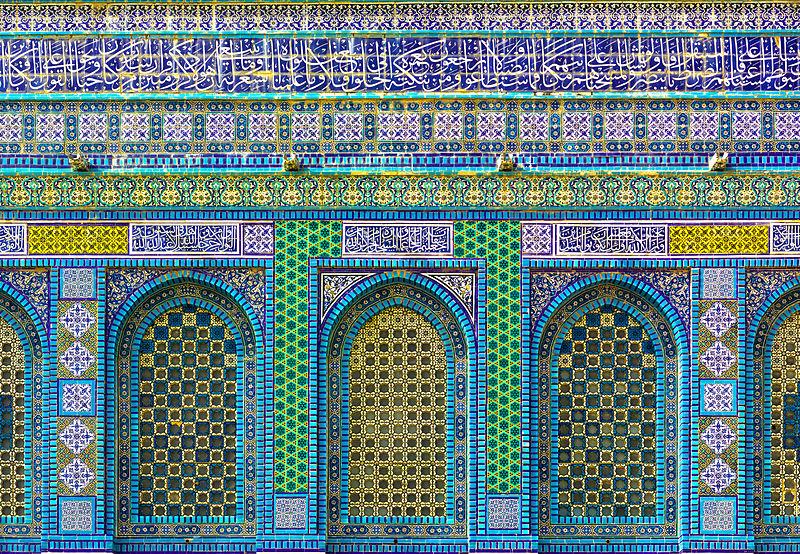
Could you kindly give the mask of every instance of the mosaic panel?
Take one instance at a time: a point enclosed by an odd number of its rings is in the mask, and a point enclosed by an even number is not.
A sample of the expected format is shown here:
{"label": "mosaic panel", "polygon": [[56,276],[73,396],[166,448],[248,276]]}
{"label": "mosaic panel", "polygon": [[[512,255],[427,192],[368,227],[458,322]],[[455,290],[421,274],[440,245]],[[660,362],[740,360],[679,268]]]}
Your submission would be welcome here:
{"label": "mosaic panel", "polygon": [[61,270],[61,297],[67,299],[91,299],[95,297],[96,285],[95,287],[96,274],[94,268],[65,268]]}
{"label": "mosaic panel", "polygon": [[[373,165],[375,154],[404,153],[407,157],[433,154],[449,156],[445,164],[459,165],[474,163],[452,156],[459,153],[491,155],[502,151],[532,154],[575,153],[707,154],[719,151],[739,153],[800,151],[800,102],[788,100],[767,101],[757,99],[676,101],[672,99],[634,100],[624,97],[594,102],[579,99],[529,100],[434,99],[395,101],[352,99],[272,102],[217,101],[207,102],[151,101],[123,102],[111,101],[18,103],[0,101],[0,153],[35,154],[52,158],[51,163],[67,163],[59,153],[75,151],[89,156],[93,165],[104,169],[169,164],[194,165],[211,162],[209,157],[154,158],[160,154],[278,154],[292,151],[307,156],[310,164],[316,155],[326,155],[325,163]],[[230,161],[241,166],[264,163],[272,158],[235,158]]]}
{"label": "mosaic panel", "polygon": [[[177,41],[171,36],[44,36],[31,43],[27,38],[6,38],[0,41],[0,80],[6,93],[103,92],[162,92],[205,93],[392,92],[494,91],[515,92],[706,91],[790,90],[800,75],[800,64],[787,53],[798,50],[797,36],[732,35],[722,36],[574,36],[529,35],[447,36],[407,34],[400,36],[305,37],[189,36]],[[229,136],[234,133],[233,118],[221,113],[205,124],[211,134]],[[127,114],[120,123],[122,140],[141,140],[138,114]],[[38,134],[51,139],[65,135],[65,127],[44,115]],[[27,58],[31,71],[17,71],[16,58]],[[125,129],[126,119],[136,120],[134,131]],[[66,61],[55,64],[49,53],[57,53]],[[761,59],[751,60],[750,49],[759,50]],[[565,72],[564,59],[566,52],[573,61]],[[424,56],[428,62],[418,67],[419,56]],[[399,127],[401,135],[409,132],[411,127]],[[640,52],[660,53],[644,57]],[[625,71],[601,71],[617,67]],[[243,58],[253,63],[236,63]]]}
{"label": "mosaic panel", "polygon": [[26,435],[26,356],[20,337],[16,331],[5,318],[0,317],[0,517],[24,516],[26,511]]}
{"label": "mosaic panel", "polygon": [[96,419],[92,418],[60,417],[57,421],[57,433],[58,441],[56,451],[56,461],[58,469],[58,482],[57,491],[60,496],[69,496],[82,495],[91,496],[97,494],[97,444],[95,435]]}
{"label": "mosaic panel", "polygon": [[[739,207],[789,207],[800,197],[800,179],[791,172],[779,175],[768,172],[690,174],[661,172],[646,175],[631,173],[605,174],[597,171],[579,176],[569,173],[499,175],[495,174],[453,175],[437,171],[422,176],[354,175],[350,174],[286,176],[219,174],[212,177],[185,174],[177,175],[180,188],[157,176],[99,174],[91,176],[72,175],[56,178],[49,176],[0,176],[0,207],[16,208],[107,207],[229,207],[324,208],[354,207],[409,208],[430,207],[552,208],[601,207],[691,208],[728,206]],[[74,201],[77,194],[84,198],[79,202]]]}
{"label": "mosaic panel", "polygon": [[92,533],[95,529],[95,517],[96,499],[92,497],[60,497],[58,506],[59,528],[59,532],[66,534],[83,534]]}
{"label": "mosaic panel", "polygon": [[444,344],[438,330],[422,315],[406,307],[390,307],[371,317],[356,334],[350,350],[348,369],[348,454],[347,515],[356,518],[445,518],[447,509],[448,475],[447,427],[448,413],[448,362]]}
{"label": "mosaic panel", "polygon": [[308,484],[308,360],[307,348],[308,340],[308,297],[297,292],[307,290],[308,276],[308,260],[313,257],[339,257],[341,247],[341,226],[340,222],[316,221],[283,221],[275,223],[276,254],[275,260],[275,492],[301,492],[307,490]]}
{"label": "mosaic panel", "polygon": [[738,374],[738,336],[737,317],[738,309],[735,301],[700,301],[699,306],[699,319],[700,323],[698,336],[699,366],[699,374],[701,378],[722,378],[735,379]]}
{"label": "mosaic panel", "polygon": [[[701,402],[697,414],[697,493],[700,499],[699,525],[701,532],[715,532],[715,528],[721,524],[711,514],[726,507],[707,499],[727,495],[734,496],[738,495],[739,479],[739,420],[737,416],[739,364],[738,359],[739,346],[738,303],[734,300],[704,300],[698,300],[698,358],[699,362],[697,388]],[[727,288],[734,292],[736,279],[734,271],[723,271],[713,277],[728,279],[728,282],[714,282],[710,290],[705,287],[705,273],[703,277],[702,296],[714,298],[727,295]],[[736,531],[735,518],[731,516],[731,533]]]}
{"label": "mosaic panel", "polygon": [[737,282],[735,268],[703,268],[701,271],[701,297],[704,299],[732,299],[736,297],[735,291]]}
{"label": "mosaic panel", "polygon": [[[320,346],[325,355],[327,390],[326,430],[327,436],[327,533],[329,537],[394,537],[399,526],[408,537],[465,537],[467,533],[467,438],[468,405],[466,383],[469,370],[468,345],[456,316],[447,307],[453,300],[405,282],[388,282],[365,290],[349,304],[341,306]],[[353,386],[360,389],[362,397],[358,400]],[[372,395],[365,389],[372,386],[377,390]],[[405,322],[401,329],[396,326],[398,320]]]}
{"label": "mosaic panel", "polygon": [[[798,276],[796,269],[767,269],[753,268],[746,271],[746,310],[752,326],[748,331],[752,341],[750,348],[753,382],[752,446],[754,467],[764,469],[753,473],[752,489],[754,512],[753,532],[756,537],[787,538],[800,536],[794,525],[786,525],[787,519],[781,513],[796,514],[797,496],[792,482],[796,475],[784,472],[784,463],[790,472],[794,454],[791,448],[786,449],[780,432],[786,416],[784,409],[793,393],[791,381],[783,377],[786,367],[791,371],[792,347],[796,339],[794,329],[797,325],[798,295],[797,289],[791,286]],[[777,363],[778,383],[772,383],[772,372]],[[785,289],[774,301],[770,296]]]}
{"label": "mosaic panel", "polygon": [[675,254],[768,254],[770,250],[770,233],[769,226],[763,225],[688,225],[670,227],[670,253]]}
{"label": "mosaic panel", "polygon": [[657,433],[657,380],[658,366],[653,333],[631,314],[616,306],[606,304],[587,312],[565,329],[566,334],[559,348],[556,365],[558,395],[553,400],[557,415],[557,438],[554,455],[557,460],[558,490],[555,510],[560,518],[653,518],[657,511],[657,460],[661,455]]}
{"label": "mosaic panel", "polygon": [[486,326],[487,404],[487,491],[493,493],[506,493],[518,491],[520,487],[520,448],[521,369],[520,344],[520,286],[519,282],[520,262],[520,224],[512,221],[480,222],[459,221],[454,224],[455,256],[463,258],[486,258],[486,300],[487,311]]}
{"label": "mosaic panel", "polygon": [[520,511],[521,505],[519,496],[495,496],[487,498],[487,526],[488,530],[507,531],[518,530],[520,526]]}
{"label": "mosaic panel", "polygon": [[307,499],[303,496],[278,496],[275,500],[275,518],[274,525],[276,530],[305,530],[307,527]]}
{"label": "mosaic panel", "polygon": [[699,417],[698,465],[700,469],[698,491],[701,497],[725,494],[736,494],[738,481],[738,434],[737,430],[738,418],[721,418]]}
{"label": "mosaic panel", "polygon": [[191,304],[167,310],[148,325],[139,344],[138,389],[138,481],[138,516],[181,516],[185,518],[237,516],[237,448],[238,362],[237,343],[226,323],[216,314]]}
{"label": "mosaic panel", "polygon": [[[603,280],[579,289],[557,306],[551,317],[536,324],[536,361],[538,373],[539,437],[539,536],[547,539],[597,533],[616,537],[668,537],[677,535],[677,498],[678,407],[677,398],[678,350],[672,328],[679,320],[673,315],[669,320],[631,286],[621,286]],[[591,275],[549,272],[535,275],[547,281],[531,286],[531,311],[535,321],[553,298],[549,286],[556,292]],[[661,289],[669,276],[667,297],[679,302],[681,295],[687,295],[687,274],[662,274],[658,280],[654,272],[648,275]]]}
{"label": "mosaic panel", "polygon": [[701,531],[705,532],[720,533],[735,533],[737,512],[736,507],[737,503],[735,498],[705,498],[701,500]]}
{"label": "mosaic panel", "polygon": [[778,2],[761,4],[755,10],[748,2],[702,3],[681,2],[634,4],[589,1],[553,4],[537,2],[473,3],[469,2],[425,3],[411,1],[400,3],[373,3],[370,10],[364,10],[360,4],[351,2],[334,2],[271,4],[265,5],[231,2],[176,6],[142,2],[121,4],[12,4],[4,6],[0,15],[7,23],[9,32],[41,31],[50,32],[81,30],[95,32],[169,30],[206,31],[316,31],[333,29],[382,31],[397,30],[524,30],[557,29],[610,30],[629,29],[671,30],[794,30],[800,26],[800,8],[791,3]]}
{"label": "mosaic panel", "polygon": [[[193,525],[204,522],[222,523],[227,536],[253,536],[256,530],[257,450],[259,409],[257,399],[257,352],[260,342],[252,322],[233,298],[211,286],[200,284],[187,274],[181,282],[148,290],[142,295],[115,332],[117,427],[123,431],[116,435],[116,533],[123,537],[183,536],[187,524],[196,537],[216,536],[215,525]],[[120,277],[129,279],[132,286],[141,278],[145,284],[164,272],[126,269],[109,275],[109,299],[116,297]],[[263,297],[263,273],[258,270],[219,270],[229,284],[236,287],[237,277],[254,276],[250,294]]]}
{"label": "mosaic panel", "polygon": [[798,390],[799,371],[798,356],[800,352],[800,312],[795,312],[783,321],[776,330],[772,344],[770,374],[771,387],[770,440],[770,512],[771,516],[800,516],[800,502],[798,478],[800,474],[800,460],[797,455],[800,450],[800,396]]}
{"label": "mosaic panel", "polygon": [[128,254],[128,231],[127,226],[104,225],[85,225],[44,225],[30,226],[28,230],[28,250],[31,255],[64,254]]}

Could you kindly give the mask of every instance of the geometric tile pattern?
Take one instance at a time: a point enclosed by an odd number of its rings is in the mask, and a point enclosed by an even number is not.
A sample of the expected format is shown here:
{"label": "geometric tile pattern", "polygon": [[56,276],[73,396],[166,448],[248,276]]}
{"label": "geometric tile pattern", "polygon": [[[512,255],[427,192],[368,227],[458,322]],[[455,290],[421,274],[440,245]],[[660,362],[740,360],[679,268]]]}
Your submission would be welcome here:
{"label": "geometric tile pattern", "polygon": [[720,493],[727,489],[730,485],[736,481],[736,473],[725,461],[717,457],[714,461],[701,471],[700,476],[704,483],[715,493]]}
{"label": "geometric tile pattern", "polygon": [[44,255],[51,254],[128,254],[128,226],[116,225],[35,225],[28,228],[29,253],[34,254]]}
{"label": "geometric tile pattern", "polygon": [[700,384],[701,396],[701,414],[707,415],[711,414],[716,415],[736,415],[736,391],[737,393],[736,381],[717,381],[701,380]]}
{"label": "geometric tile pattern", "polygon": [[[325,172],[287,175],[276,181],[251,178],[247,171],[216,171],[207,174],[189,173],[182,177],[179,188],[145,173],[96,172],[92,174],[68,173],[59,178],[64,188],[76,190],[73,195],[63,195],[49,182],[40,184],[24,175],[9,174],[6,178],[9,185],[13,184],[16,194],[0,195],[0,208],[81,208],[85,204],[74,199],[78,197],[103,208],[173,207],[176,203],[190,207],[230,209],[232,205],[259,208],[321,208],[360,207],[417,209],[424,206],[526,209],[583,207],[595,209],[620,206],[646,208],[686,208],[690,206],[712,206],[719,201],[719,190],[730,190],[728,205],[735,207],[782,207],[789,196],[800,188],[792,179],[787,180],[767,168],[747,169],[763,190],[751,196],[750,181],[741,179],[732,172],[714,172],[697,180],[693,173],[679,172],[668,166],[647,177],[632,173],[624,179],[601,172],[580,172],[525,172],[511,175],[481,171],[458,174],[438,167],[420,174],[406,173],[405,157],[395,158],[388,157],[375,160],[382,170],[395,168],[399,175],[389,171],[367,175],[358,172],[333,175]],[[81,243],[72,248],[75,254],[88,253],[101,248],[113,249],[107,244]],[[126,254],[127,242],[124,237],[114,243],[115,253]],[[357,160],[345,166],[363,170],[364,162]],[[614,157],[600,162],[610,165],[623,163]],[[267,159],[261,164],[274,171],[276,164]],[[495,163],[496,155],[485,161]],[[752,244],[742,251],[751,252]]]}
{"label": "geometric tile pattern", "polygon": [[657,363],[653,337],[636,319],[625,311],[610,304],[605,304],[586,313],[568,329],[558,354],[558,452],[558,515],[562,517],[604,517],[622,518],[655,517],[657,504],[656,395]]}
{"label": "geometric tile pattern", "polygon": [[447,416],[448,408],[447,385],[448,362],[444,344],[436,328],[422,315],[406,307],[388,307],[370,318],[356,334],[350,351],[348,369],[349,384],[348,513],[349,517],[445,517],[447,502]]}
{"label": "geometric tile pattern", "polygon": [[[699,380],[697,385],[701,400],[699,408],[697,458],[697,469],[699,473],[698,490],[701,499],[723,494],[737,494],[739,462],[737,403],[738,353],[739,330],[738,325],[738,306],[735,300],[698,300],[698,320]],[[736,278],[735,273],[725,276],[725,285],[732,289]],[[710,297],[719,297],[727,294],[714,292]],[[707,279],[709,275],[703,274],[703,280]]]}
{"label": "geometric tile pattern", "polygon": [[726,450],[736,439],[736,434],[723,420],[717,419],[712,422],[701,434],[701,438],[715,453],[720,454]]}
{"label": "geometric tile pattern", "polygon": [[307,501],[306,497],[298,496],[279,496],[275,498],[274,519],[274,526],[276,530],[305,530],[307,526]]}
{"label": "geometric tile pattern", "polygon": [[25,455],[26,409],[26,383],[25,379],[26,359],[20,337],[15,330],[4,318],[0,316],[0,516],[21,516],[25,514],[26,459]]}
{"label": "geometric tile pattern", "polygon": [[[267,32],[274,31],[326,31],[338,24],[343,30],[380,32],[395,31],[468,30],[493,31],[547,29],[558,30],[579,28],[594,31],[619,30],[684,30],[697,31],[739,29],[768,30],[795,30],[800,20],[800,9],[792,4],[768,4],[742,18],[742,4],[713,5],[678,2],[666,4],[658,10],[649,9],[646,4],[620,5],[616,3],[591,5],[543,5],[536,2],[501,4],[490,3],[450,2],[444,5],[414,1],[394,10],[391,17],[381,10],[359,12],[358,17],[353,16],[353,4],[279,4],[274,6],[257,4],[243,8],[221,5],[187,7],[169,4],[103,5],[91,10],[82,10],[80,5],[66,4],[57,11],[48,5],[33,4],[25,10],[14,10],[10,4],[1,15],[9,20],[8,32],[24,32],[34,30],[42,32],[85,31],[110,32],[122,29],[140,32],[159,30],[212,32],[229,31]],[[420,16],[421,10],[427,10],[425,18]]]}
{"label": "geometric tile pattern", "polygon": [[670,254],[748,254],[752,255],[769,253],[770,241],[770,233],[769,226],[763,225],[688,225],[670,227]]}
{"label": "geometric tile pattern", "polygon": [[190,304],[170,309],[157,317],[144,331],[139,350],[138,516],[164,516],[185,518],[235,516],[237,512],[237,389],[238,357],[237,344],[225,322],[216,314]]}
{"label": "geometric tile pattern", "polygon": [[[468,529],[466,504],[468,496],[468,396],[466,387],[471,357],[463,330],[469,323],[451,310],[452,298],[414,283],[416,277],[406,271],[381,272],[374,286],[359,290],[360,294],[349,305],[338,304],[339,312],[320,337],[327,375],[326,426],[327,503],[326,524],[328,536],[366,538],[372,536],[391,538],[399,524],[407,537],[451,536],[466,537]],[[356,514],[351,513],[349,498],[352,493],[349,464],[355,462],[356,466]],[[351,364],[355,364],[355,385],[360,387],[360,398],[349,390]],[[351,410],[359,411],[357,420],[349,420]],[[356,452],[349,450],[349,441],[355,439]],[[375,408],[364,407],[374,397]],[[374,458],[371,466],[362,460]]]}
{"label": "geometric tile pattern", "polygon": [[701,502],[701,530],[705,532],[709,532],[730,533],[735,532],[736,508],[736,498],[704,498]]}
{"label": "geometric tile pattern", "polygon": [[96,355],[79,341],[75,341],[71,346],[67,348],[59,358],[62,365],[75,377],[79,377],[91,367],[93,366],[96,360]]}
{"label": "geometric tile pattern", "polygon": [[737,306],[735,301],[699,301],[700,310],[699,317],[700,323],[698,341],[701,377],[735,377],[738,365],[737,355],[738,349],[738,332],[736,322]]}
{"label": "geometric tile pattern", "polygon": [[69,416],[86,415],[90,416],[94,415],[94,381],[80,381],[60,380],[59,411],[60,415],[71,415]]}
{"label": "geometric tile pattern", "polygon": [[[97,315],[98,301],[58,301],[57,308],[56,342],[58,361],[58,416],[56,420],[56,435],[58,439],[55,458],[59,479],[57,490],[60,502],[66,502],[75,495],[81,494],[91,496],[97,492],[97,423],[95,402],[98,338]],[[70,269],[76,272],[72,277],[79,279],[78,283],[62,283],[61,293],[80,298],[95,296],[95,270],[90,268],[64,268],[60,271],[62,279],[66,278]],[[77,514],[77,510],[86,507],[82,500],[77,500],[70,513]]]}
{"label": "geometric tile pattern", "polygon": [[736,354],[727,346],[721,342],[715,342],[700,355],[700,361],[712,372],[718,377],[730,371],[736,361]]}
{"label": "geometric tile pattern", "polygon": [[[118,536],[149,541],[168,537],[183,541],[187,529],[201,541],[224,534],[228,537],[255,537],[259,512],[256,507],[262,481],[261,434],[266,401],[260,380],[263,369],[261,330],[267,310],[265,269],[256,267],[228,267],[221,265],[190,270],[127,267],[113,270],[108,277],[106,321],[113,336],[114,394],[118,401],[113,424],[130,432],[115,432],[114,483],[115,499],[115,532]],[[203,280],[213,278],[231,288],[230,293]],[[251,316],[235,298],[239,294],[253,310]],[[133,294],[141,295],[133,306],[123,304]]]}
{"label": "geometric tile pattern", "polygon": [[[281,105],[229,105],[227,113],[214,110],[220,103],[193,103],[186,108],[171,102],[147,100],[135,103],[146,112],[118,116],[106,100],[92,103],[42,103],[42,109],[52,111],[34,122],[38,133],[29,133],[30,125],[23,117],[0,113],[0,142],[6,151],[21,152],[40,145],[51,152],[64,152],[64,123],[72,112],[80,112],[78,138],[84,151],[110,154],[135,151],[143,153],[177,152],[192,143],[196,153],[234,151],[233,144],[245,140],[250,152],[276,152],[286,144],[328,142],[336,152],[348,152],[348,147],[370,145],[376,151],[390,152],[385,143],[402,141],[408,143],[426,142],[449,146],[449,152],[487,152],[487,145],[499,145],[501,149],[535,153],[540,145],[579,148],[586,144],[601,144],[605,153],[610,143],[634,152],[647,152],[657,144],[714,151],[715,146],[727,142],[731,151],[748,152],[775,138],[791,142],[800,136],[797,106],[764,102],[697,101],[678,104],[665,100],[627,105],[617,97],[601,103],[570,102],[554,99],[547,103],[521,103],[496,98],[490,107],[480,102],[468,107],[444,101],[434,104],[388,106],[355,97],[346,113],[329,99],[312,105],[295,101]],[[691,120],[683,132],[676,132],[676,118]],[[762,127],[762,119],[774,122],[774,129]],[[21,109],[13,104],[5,104],[8,111]],[[335,112],[332,123],[323,116]],[[719,135],[721,120],[724,124],[724,135]],[[117,134],[121,141],[108,139]],[[288,127],[291,133],[278,132]],[[430,121],[421,127],[420,121]]]}
{"label": "geometric tile pattern", "polygon": [[702,286],[701,297],[704,299],[733,299],[735,295],[736,277],[735,268],[702,268]]}
{"label": "geometric tile pattern", "polygon": [[518,491],[520,486],[521,449],[520,410],[521,393],[520,296],[520,223],[515,221],[457,221],[454,225],[455,257],[460,258],[486,258],[486,304],[492,308],[487,310],[486,321],[487,408],[487,492],[505,494]]}
{"label": "geometric tile pattern", "polygon": [[61,497],[59,500],[59,528],[61,533],[91,533],[94,529],[95,505],[95,499],[87,497]]}
{"label": "geometric tile pattern", "polygon": [[307,319],[308,303],[307,296],[296,292],[306,289],[308,281],[308,259],[316,257],[336,257],[340,256],[342,227],[340,222],[313,220],[283,220],[275,222],[275,348],[275,491],[291,493],[306,491],[308,484],[307,465],[309,444],[306,429],[308,425],[308,323]]}
{"label": "geometric tile pattern", "polygon": [[76,455],[81,453],[94,439],[94,435],[80,419],[76,418],[66,427],[59,433],[59,439]]}
{"label": "geometric tile pattern", "polygon": [[63,268],[61,271],[61,297],[68,299],[91,299],[95,297],[95,280],[96,276],[94,268]]}
{"label": "geometric tile pattern", "polygon": [[520,526],[520,498],[517,496],[505,496],[503,497],[489,497],[487,501],[487,529],[492,530],[507,531],[514,530],[518,530]]}
{"label": "geometric tile pattern", "polygon": [[88,484],[95,480],[95,475],[92,469],[80,458],[75,458],[65,466],[59,473],[59,478],[68,488],[74,494],[80,494]]}
{"label": "geometric tile pattern", "polygon": [[800,379],[800,312],[795,312],[783,321],[776,331],[772,347],[771,380],[771,461],[770,471],[771,516],[800,516],[800,497],[798,493],[798,476],[800,472],[800,408],[798,390],[798,383]]}
{"label": "geometric tile pattern", "polygon": [[699,321],[707,327],[714,337],[718,338],[722,336],[736,323],[736,319],[734,313],[721,302],[714,302],[705,312]]}
{"label": "geometric tile pattern", "polygon": [[[675,537],[680,531],[673,507],[678,505],[681,487],[677,467],[681,453],[679,422],[681,404],[678,398],[683,349],[673,332],[677,321],[690,313],[690,273],[681,271],[616,274],[603,270],[553,271],[532,269],[524,278],[529,282],[532,356],[536,372],[536,423],[539,508],[537,517],[539,538],[575,540],[571,537],[592,535],[601,526],[603,536],[625,538],[641,537],[644,526],[648,537]],[[645,296],[641,290],[650,285],[663,292],[666,303],[656,310],[652,297]],[[582,497],[596,496],[599,504],[591,505]],[[587,325],[590,315],[602,325]]]}
{"label": "geometric tile pattern", "polygon": [[69,307],[60,318],[61,325],[72,334],[75,339],[79,339],[91,326],[95,321],[94,316],[81,303],[77,302]]}

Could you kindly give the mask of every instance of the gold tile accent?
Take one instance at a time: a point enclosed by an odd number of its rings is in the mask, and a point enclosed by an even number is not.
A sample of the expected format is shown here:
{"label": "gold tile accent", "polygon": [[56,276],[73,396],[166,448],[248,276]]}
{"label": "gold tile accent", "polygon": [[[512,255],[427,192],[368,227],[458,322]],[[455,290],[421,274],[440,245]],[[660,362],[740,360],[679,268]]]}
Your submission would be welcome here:
{"label": "gold tile accent", "polygon": [[32,225],[28,227],[28,245],[30,254],[48,255],[113,254],[128,254],[128,227],[119,225],[65,225]]}
{"label": "gold tile accent", "polygon": [[669,234],[670,243],[669,248],[670,254],[723,254],[742,255],[769,254],[769,227],[765,225],[689,225],[687,226],[671,226]]}

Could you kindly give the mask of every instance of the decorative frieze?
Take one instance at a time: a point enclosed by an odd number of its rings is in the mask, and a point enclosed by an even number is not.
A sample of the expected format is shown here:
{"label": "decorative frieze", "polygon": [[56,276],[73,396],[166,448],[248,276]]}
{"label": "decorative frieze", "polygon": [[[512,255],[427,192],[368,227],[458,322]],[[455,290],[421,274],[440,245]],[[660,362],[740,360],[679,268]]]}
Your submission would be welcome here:
{"label": "decorative frieze", "polygon": [[[687,91],[791,91],[800,76],[800,59],[795,54],[800,39],[793,36],[655,36],[643,33],[632,36],[553,36],[548,34],[511,36],[405,36],[290,37],[235,37],[189,36],[178,39],[167,36],[83,36],[0,39],[0,89],[7,93],[107,92],[112,93],[163,92],[236,94],[241,93],[434,93],[463,91],[540,92]],[[405,124],[394,127],[401,133]],[[221,127],[234,125],[226,120]]]}
{"label": "decorative frieze", "polygon": [[200,224],[130,224],[130,253],[134,255],[185,254],[210,255],[234,255],[240,253],[238,224],[223,224],[204,223]]}
{"label": "decorative frieze", "polygon": [[[648,223],[630,223],[623,220],[599,223],[561,222],[523,222],[521,229],[521,252],[523,256],[536,257],[554,256],[567,258],[588,256],[603,257],[735,256],[778,256],[800,254],[800,222],[768,222],[760,221],[740,223],[720,222],[669,221]],[[735,273],[732,268],[705,268],[700,277],[702,298],[727,299],[734,297]]]}
{"label": "decorative frieze", "polygon": [[[186,256],[272,256],[274,252],[274,229],[271,222],[149,223],[117,223],[109,225],[64,222],[56,225],[38,223],[22,224],[0,224],[0,238],[5,227],[14,239],[8,242],[8,250],[4,250],[0,240],[0,255],[13,256],[35,255],[48,256]],[[63,268],[61,282],[63,298],[81,299],[94,297],[94,270],[90,268]]]}
{"label": "decorative frieze", "polygon": [[100,3],[74,3],[8,4],[0,7],[0,16],[9,32],[63,32],[84,31],[99,32],[194,31],[228,32],[233,31],[327,31],[333,29],[345,31],[439,30],[505,31],[510,30],[583,30],[587,31],[630,30],[691,30],[702,31],[737,29],[760,30],[793,30],[800,27],[800,8],[792,2],[762,2],[755,5],[749,2],[670,2],[634,3],[591,0],[561,3],[533,1],[495,2],[377,2],[366,5],[360,2],[330,2],[300,3],[198,2],[176,5],[151,2]]}
{"label": "decorative frieze", "polygon": [[[461,167],[472,162],[450,159],[458,153],[485,155],[501,151],[544,155],[606,152],[621,155],[640,153],[663,155],[712,153],[720,150],[736,153],[799,151],[800,145],[800,102],[791,100],[725,99],[678,101],[672,98],[638,99],[623,96],[591,102],[584,99],[487,100],[479,97],[419,99],[393,102],[345,97],[318,101],[180,101],[140,100],[136,101],[0,102],[0,153],[52,155],[74,148],[91,158],[96,167],[120,169],[168,164],[196,167],[213,163],[201,155],[295,153],[306,156],[325,155],[325,164],[341,166],[351,162],[362,167],[376,154],[403,155],[421,164],[423,153],[439,156],[439,164],[458,163]],[[225,160],[230,167],[266,166],[267,157]],[[541,161],[517,160],[530,166]],[[176,159],[155,158],[172,154]]]}
{"label": "decorative frieze", "polygon": [[567,256],[596,255],[665,255],[667,251],[667,225],[625,224],[610,225],[606,224],[562,224],[557,227],[557,254]]}
{"label": "decorative frieze", "polygon": [[375,257],[398,256],[408,257],[453,256],[453,228],[451,223],[368,223],[344,222],[343,229],[342,255],[352,257]]}

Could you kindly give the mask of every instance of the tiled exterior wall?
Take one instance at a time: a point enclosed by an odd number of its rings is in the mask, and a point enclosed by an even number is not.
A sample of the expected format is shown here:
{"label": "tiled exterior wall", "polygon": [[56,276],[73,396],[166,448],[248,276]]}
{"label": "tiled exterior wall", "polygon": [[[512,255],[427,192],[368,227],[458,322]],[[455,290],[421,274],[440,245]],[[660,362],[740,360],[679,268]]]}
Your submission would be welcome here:
{"label": "tiled exterior wall", "polygon": [[[800,550],[798,313],[800,305],[800,8],[796,2],[293,2],[40,2],[0,5],[0,552],[431,552],[792,552]],[[352,345],[365,356],[351,364]]]}

